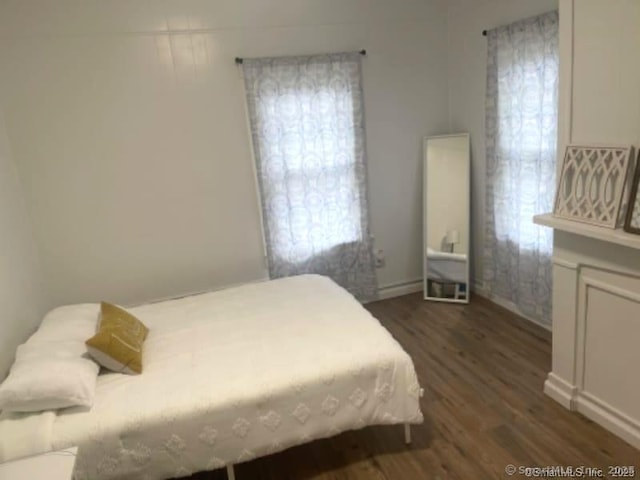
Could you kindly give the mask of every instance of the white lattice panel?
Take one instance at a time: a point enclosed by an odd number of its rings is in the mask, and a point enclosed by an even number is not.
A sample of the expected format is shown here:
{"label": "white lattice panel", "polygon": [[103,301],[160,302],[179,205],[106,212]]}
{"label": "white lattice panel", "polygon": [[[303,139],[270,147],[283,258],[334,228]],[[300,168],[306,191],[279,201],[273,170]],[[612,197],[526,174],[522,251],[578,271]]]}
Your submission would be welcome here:
{"label": "white lattice panel", "polygon": [[623,201],[628,194],[629,169],[632,163],[633,147],[587,146],[569,145],[566,149],[562,171],[557,190],[554,211],[556,216],[615,229],[622,219]]}

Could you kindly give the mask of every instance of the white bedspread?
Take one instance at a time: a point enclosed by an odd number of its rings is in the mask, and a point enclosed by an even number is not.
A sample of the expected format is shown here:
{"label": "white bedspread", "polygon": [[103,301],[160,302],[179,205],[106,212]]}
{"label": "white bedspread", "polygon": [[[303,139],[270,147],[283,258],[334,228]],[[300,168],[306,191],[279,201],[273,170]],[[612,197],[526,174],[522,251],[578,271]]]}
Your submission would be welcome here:
{"label": "white bedspread", "polygon": [[448,282],[467,283],[467,273],[468,267],[466,254],[458,253],[435,251],[428,247],[427,254],[427,278],[431,280]]}
{"label": "white bedspread", "polygon": [[52,442],[52,427],[56,415],[54,410],[34,413],[3,413],[0,417],[0,462],[6,461],[42,453],[46,452],[51,450]]}
{"label": "white bedspread", "polygon": [[419,405],[420,389],[411,359],[392,337],[351,295],[323,276],[304,275],[129,309],[151,329],[143,351],[144,371],[142,375],[103,374],[99,376],[95,403],[90,412],[79,408],[60,410],[52,426],[52,449],[79,445],[76,479],[107,480],[117,478],[154,479],[177,477],[242,462],[304,442],[373,424],[422,423]]}

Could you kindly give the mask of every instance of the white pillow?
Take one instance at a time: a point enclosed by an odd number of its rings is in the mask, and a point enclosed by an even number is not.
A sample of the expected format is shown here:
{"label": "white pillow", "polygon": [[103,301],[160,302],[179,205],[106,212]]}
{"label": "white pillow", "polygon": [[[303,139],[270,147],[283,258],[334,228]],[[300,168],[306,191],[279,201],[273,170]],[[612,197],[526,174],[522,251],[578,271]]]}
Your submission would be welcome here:
{"label": "white pillow", "polygon": [[11,412],[29,412],[79,406],[89,407],[93,405],[96,383],[99,367],[88,355],[85,340],[95,333],[99,307],[95,304],[63,307],[54,310],[47,314],[40,327],[25,344],[18,347],[15,361],[6,380],[0,386],[0,410]]}

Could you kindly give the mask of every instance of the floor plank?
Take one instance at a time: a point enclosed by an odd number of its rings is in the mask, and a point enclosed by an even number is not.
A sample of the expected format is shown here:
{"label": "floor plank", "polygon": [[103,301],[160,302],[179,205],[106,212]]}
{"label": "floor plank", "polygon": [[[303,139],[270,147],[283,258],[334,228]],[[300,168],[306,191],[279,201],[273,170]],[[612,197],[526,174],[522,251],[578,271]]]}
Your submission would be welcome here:
{"label": "floor plank", "polygon": [[[402,427],[371,427],[289,449],[283,452],[236,466],[236,479],[241,480],[373,480],[478,479],[509,478],[505,473],[505,465],[528,466],[567,465],[605,468],[610,465],[632,465],[640,470],[640,452],[581,415],[566,410],[543,394],[543,384],[551,365],[551,333],[480,297],[474,297],[469,305],[456,305],[425,302],[419,293],[372,303],[366,306],[406,349],[413,359],[425,394],[421,402],[426,423],[412,427],[413,444],[408,447],[404,445]],[[221,470],[195,474],[191,480],[224,480],[227,474]]]}

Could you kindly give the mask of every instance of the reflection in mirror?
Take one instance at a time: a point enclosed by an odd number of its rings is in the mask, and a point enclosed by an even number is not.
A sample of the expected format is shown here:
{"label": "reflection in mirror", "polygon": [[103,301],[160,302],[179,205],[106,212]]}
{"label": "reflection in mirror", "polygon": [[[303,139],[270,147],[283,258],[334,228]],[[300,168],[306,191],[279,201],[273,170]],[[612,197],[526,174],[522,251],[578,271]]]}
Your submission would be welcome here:
{"label": "reflection in mirror", "polygon": [[425,299],[441,301],[468,303],[469,297],[470,185],[469,134],[464,134],[451,135],[425,138],[424,145],[424,243],[424,291]]}

